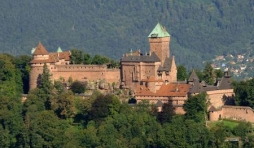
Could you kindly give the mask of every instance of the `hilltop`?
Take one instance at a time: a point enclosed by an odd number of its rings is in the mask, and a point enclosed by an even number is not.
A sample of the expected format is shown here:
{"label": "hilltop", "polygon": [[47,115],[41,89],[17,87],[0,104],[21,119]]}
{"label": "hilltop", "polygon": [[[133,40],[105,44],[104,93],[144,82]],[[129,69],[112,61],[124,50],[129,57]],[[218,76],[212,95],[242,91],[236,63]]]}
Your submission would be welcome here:
{"label": "hilltop", "polygon": [[175,55],[177,64],[183,64],[189,69],[194,68],[199,68],[203,66],[202,61],[206,61],[211,59],[216,55],[236,54],[243,53],[246,49],[253,50],[254,42],[254,4],[252,0],[239,0],[235,1],[215,0],[193,0],[189,1],[181,0],[176,1],[172,0],[163,0],[159,1],[155,0],[146,1],[124,0],[119,1],[115,0],[110,0],[76,1],[70,0],[54,1],[25,0],[21,1],[2,1],[0,7],[0,38],[1,52],[9,53],[13,55],[30,54],[31,49],[41,42],[47,47],[49,51],[56,51],[59,45],[64,49],[80,49],[91,54],[102,54],[115,59],[120,59],[123,54],[131,50],[141,49],[143,53],[149,51],[147,36],[156,23],[160,22],[164,25],[171,36],[171,54]]}

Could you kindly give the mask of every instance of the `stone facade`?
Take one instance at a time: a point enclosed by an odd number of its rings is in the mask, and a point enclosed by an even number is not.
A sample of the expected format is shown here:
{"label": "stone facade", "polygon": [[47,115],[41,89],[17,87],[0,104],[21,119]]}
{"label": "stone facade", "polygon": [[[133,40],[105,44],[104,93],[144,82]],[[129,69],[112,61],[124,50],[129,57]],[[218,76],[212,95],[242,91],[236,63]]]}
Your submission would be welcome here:
{"label": "stone facade", "polygon": [[120,70],[118,69],[108,69],[106,65],[88,65],[76,64],[70,65],[70,57],[71,53],[68,51],[64,52],[60,51],[53,53],[49,53],[44,46],[40,43],[39,44],[33,53],[33,59],[30,63],[31,67],[30,78],[30,89],[33,89],[37,87],[38,79],[39,75],[42,74],[43,70],[43,65],[46,64],[49,70],[52,75],[52,81],[55,80],[59,80],[60,78],[66,81],[68,81],[70,77],[74,82],[75,80],[82,81],[92,81],[97,82],[95,81],[103,80],[107,82],[108,83],[113,84],[111,83],[119,84],[120,76]]}
{"label": "stone facade", "polygon": [[232,106],[224,105],[226,106],[222,106],[222,108],[217,110],[211,110],[209,113],[209,120],[212,121],[216,121],[220,119],[228,119],[242,121],[247,121],[253,123],[254,123],[254,112],[252,108],[243,106]]}
{"label": "stone facade", "polygon": [[[169,49],[170,41],[170,36],[166,29],[158,23],[148,37],[150,45],[150,50],[149,54],[142,55],[139,50],[133,53],[132,51],[129,53],[125,54],[125,56],[121,58],[121,84],[122,88],[130,89],[134,91],[139,85],[143,85],[148,79],[152,78],[156,81],[161,81],[165,83],[170,83],[178,81],[176,77],[177,75],[177,68],[175,62],[174,56],[170,57],[170,47]],[[154,86],[150,88],[156,91],[155,84],[150,84]]]}

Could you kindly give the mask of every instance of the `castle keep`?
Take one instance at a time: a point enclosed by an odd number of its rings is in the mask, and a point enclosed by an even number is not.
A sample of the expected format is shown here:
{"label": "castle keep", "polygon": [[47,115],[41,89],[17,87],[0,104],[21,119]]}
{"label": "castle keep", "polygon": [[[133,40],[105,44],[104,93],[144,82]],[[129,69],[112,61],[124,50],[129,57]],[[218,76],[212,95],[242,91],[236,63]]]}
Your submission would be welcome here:
{"label": "castle keep", "polygon": [[162,25],[158,23],[149,35],[150,51],[148,54],[144,55],[141,54],[139,50],[134,53],[132,51],[121,58],[121,87],[130,89],[135,90],[140,85],[149,85],[152,91],[157,91],[163,83],[171,83],[177,81],[177,70],[174,57],[170,57],[170,51],[169,47],[170,41],[170,35]]}

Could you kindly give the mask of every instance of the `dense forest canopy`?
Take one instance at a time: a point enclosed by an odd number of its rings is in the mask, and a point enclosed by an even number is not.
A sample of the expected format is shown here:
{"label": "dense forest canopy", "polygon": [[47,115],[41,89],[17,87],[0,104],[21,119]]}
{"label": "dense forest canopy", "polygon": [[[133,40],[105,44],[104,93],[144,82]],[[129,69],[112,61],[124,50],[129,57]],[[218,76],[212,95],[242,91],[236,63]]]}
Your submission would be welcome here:
{"label": "dense forest canopy", "polygon": [[[80,49],[86,52],[94,55],[99,53],[117,60],[125,53],[133,49],[141,49],[142,52],[148,52],[149,46],[147,37],[158,21],[166,27],[171,36],[171,54],[175,55],[177,64],[181,64],[185,65],[187,69],[195,68],[199,68],[203,66],[202,61],[211,59],[216,55],[229,53],[234,54],[253,49],[254,43],[254,2],[251,0],[195,0],[188,1],[182,0],[151,0],[147,1],[143,0],[135,1],[137,0],[102,0],[84,1],[70,0],[54,1],[25,0],[21,1],[2,1],[0,7],[0,21],[1,25],[0,30],[0,51],[6,53],[11,53],[12,55],[29,54],[31,49],[36,46],[40,40],[49,51],[56,51],[59,45],[64,49]],[[196,62],[189,62],[194,58]]]}

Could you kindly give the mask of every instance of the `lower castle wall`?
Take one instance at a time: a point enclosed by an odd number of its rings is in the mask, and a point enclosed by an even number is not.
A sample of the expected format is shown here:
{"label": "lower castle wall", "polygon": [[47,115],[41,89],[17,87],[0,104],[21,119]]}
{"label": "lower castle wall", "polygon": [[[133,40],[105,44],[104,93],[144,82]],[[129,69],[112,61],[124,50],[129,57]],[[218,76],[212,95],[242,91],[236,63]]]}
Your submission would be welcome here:
{"label": "lower castle wall", "polygon": [[233,120],[246,121],[254,123],[254,114],[253,110],[249,107],[241,106],[224,106],[222,109],[223,113],[222,118],[231,119]]}

